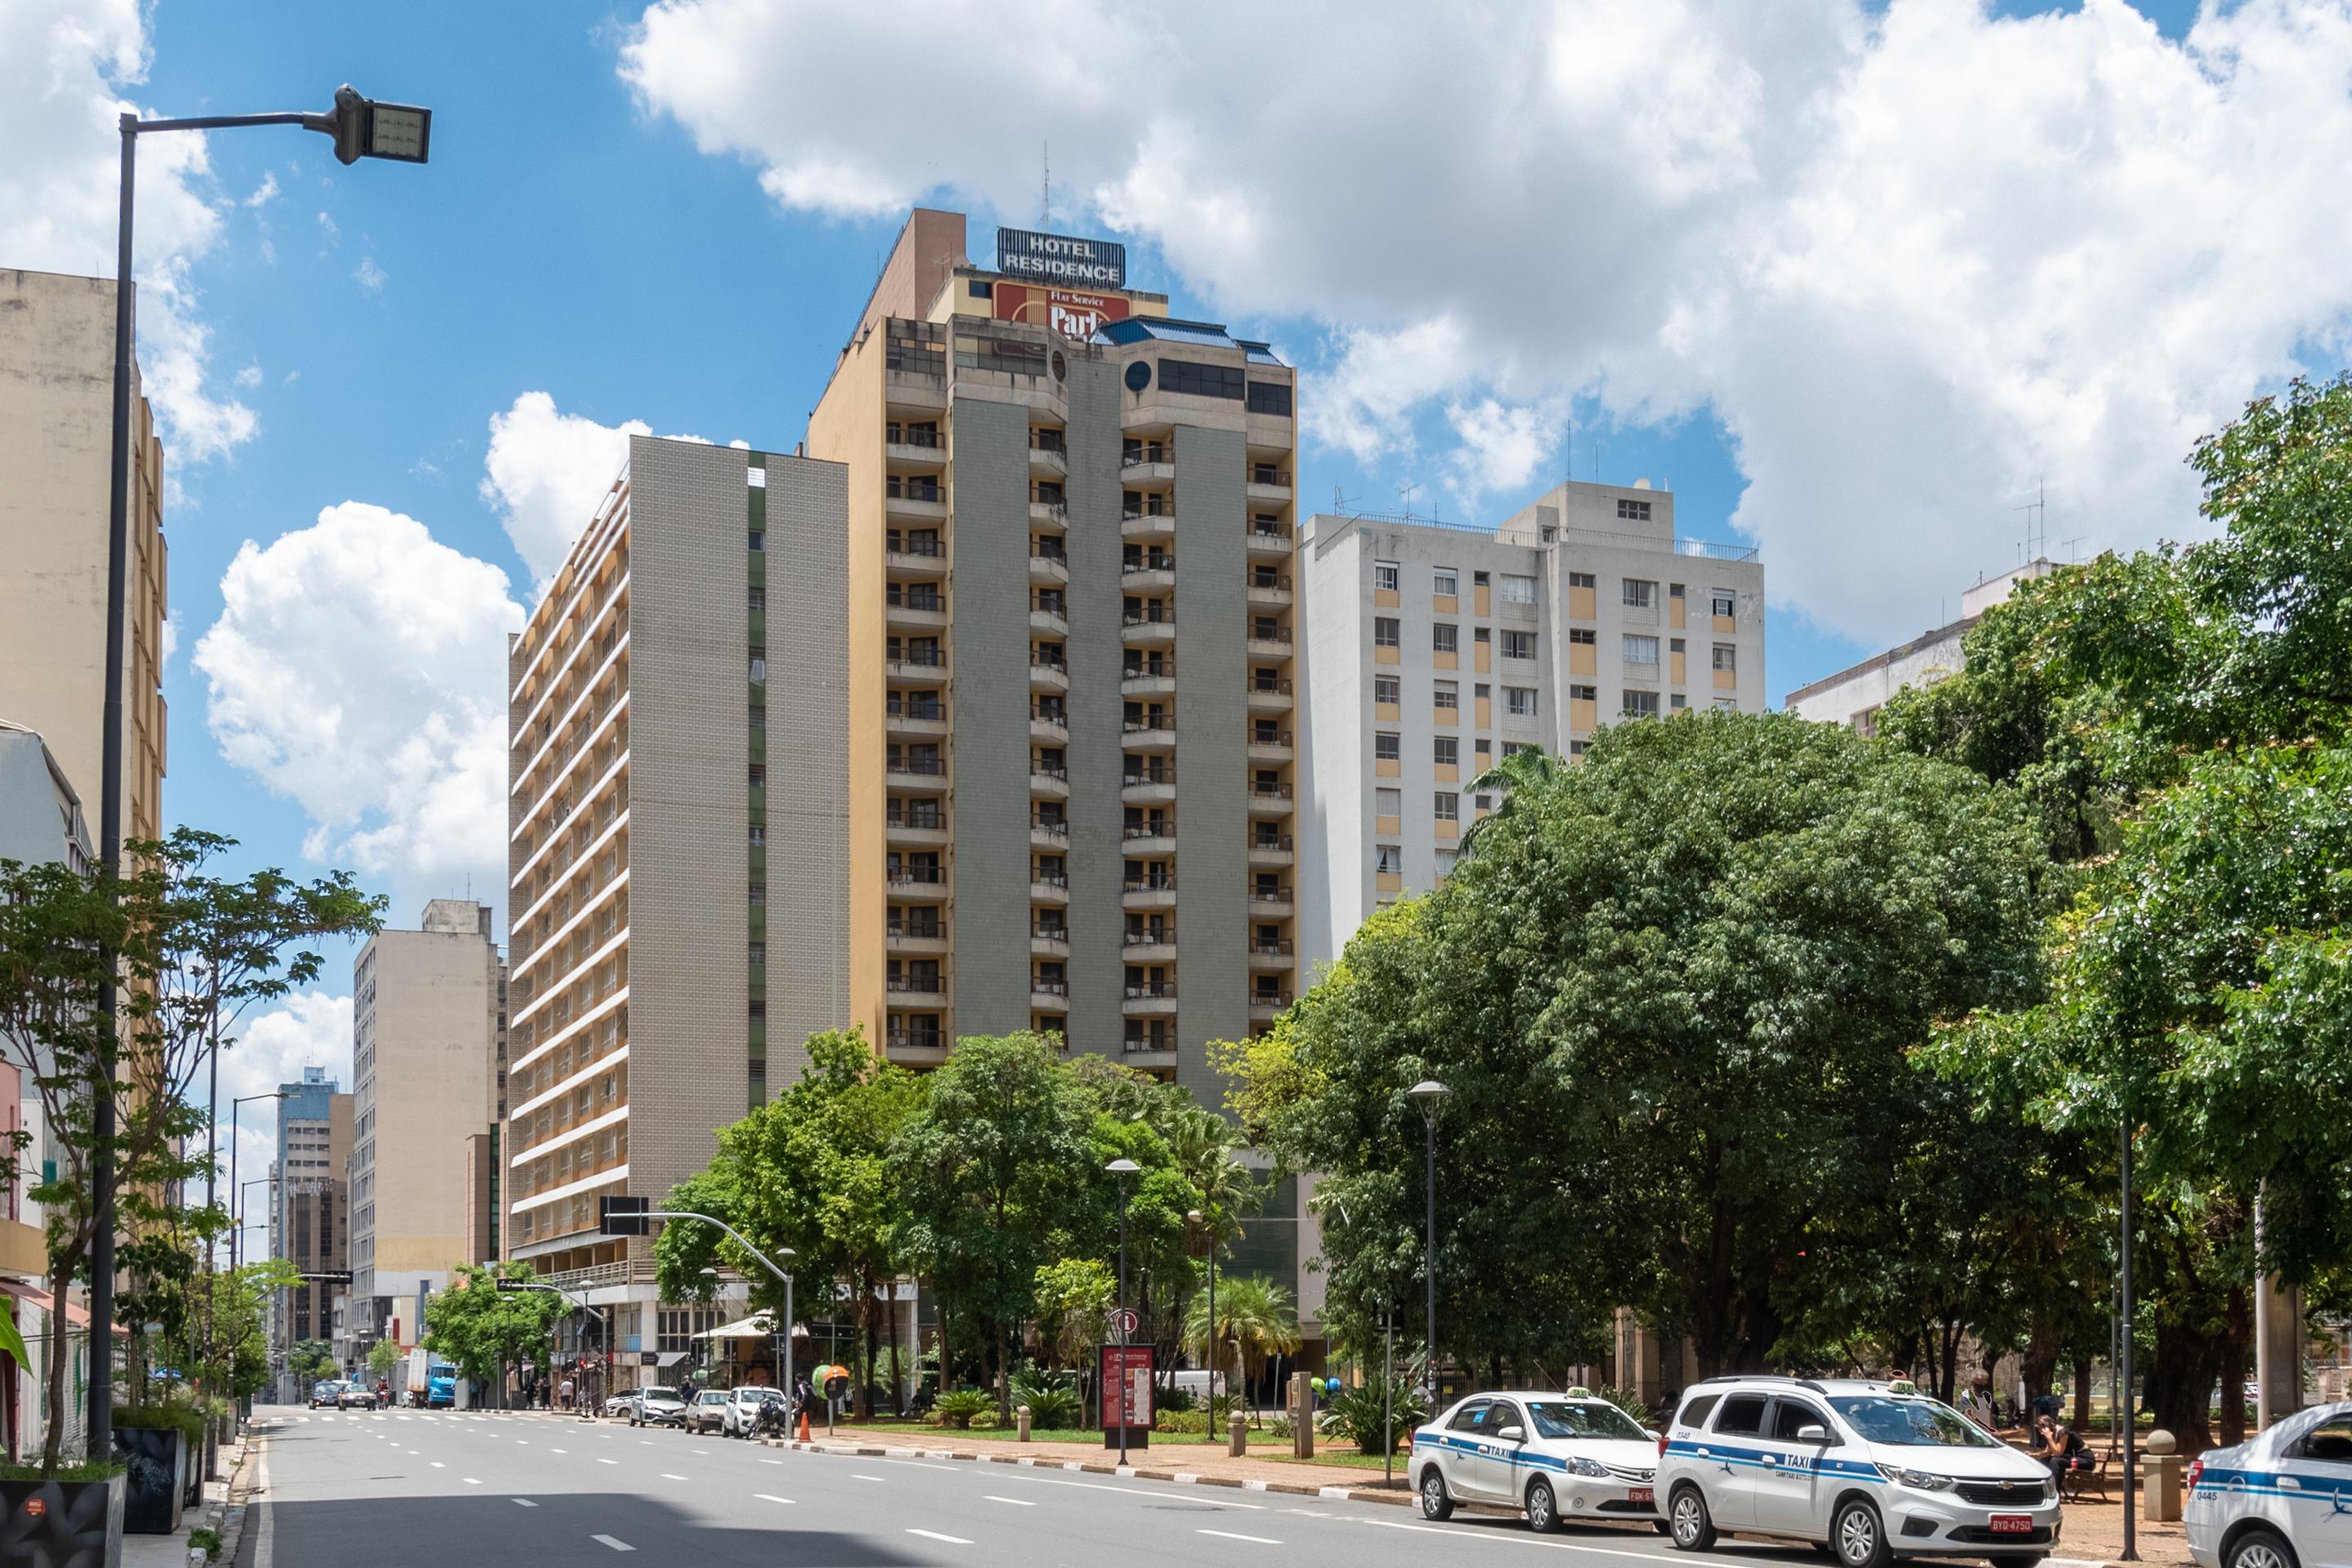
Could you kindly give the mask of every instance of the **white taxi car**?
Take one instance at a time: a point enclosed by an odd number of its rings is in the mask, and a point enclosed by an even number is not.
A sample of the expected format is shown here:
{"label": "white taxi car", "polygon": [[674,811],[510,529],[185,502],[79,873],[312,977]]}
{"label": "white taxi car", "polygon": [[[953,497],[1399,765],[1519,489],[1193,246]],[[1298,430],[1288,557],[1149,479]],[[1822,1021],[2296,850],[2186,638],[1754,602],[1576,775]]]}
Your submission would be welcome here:
{"label": "white taxi car", "polygon": [[1551,1532],[1568,1517],[1656,1521],[1654,1496],[1657,1435],[1643,1428],[1621,1408],[1579,1387],[1566,1393],[1507,1391],[1466,1396],[1415,1432],[1408,1468],[1426,1519],[1448,1519],[1458,1502],[1523,1508],[1534,1531]]}
{"label": "white taxi car", "polygon": [[2191,1464],[2183,1518],[2191,1555],[2202,1568],[2345,1568],[2352,1563],[2352,1403],[2338,1403],[2296,1413],[2239,1446],[2207,1452]]}
{"label": "white taxi car", "polygon": [[1845,1568],[1881,1568],[1897,1557],[1979,1557],[2000,1568],[2028,1568],[2048,1555],[2061,1530],[2057,1489],[2046,1466],[1990,1436],[1948,1405],[1916,1394],[1907,1383],[1751,1376],[1711,1378],[1688,1388],[1664,1439],[1656,1487],[1675,1545],[1685,1551],[1707,1551],[1721,1531],[1798,1539],[1827,1548]]}

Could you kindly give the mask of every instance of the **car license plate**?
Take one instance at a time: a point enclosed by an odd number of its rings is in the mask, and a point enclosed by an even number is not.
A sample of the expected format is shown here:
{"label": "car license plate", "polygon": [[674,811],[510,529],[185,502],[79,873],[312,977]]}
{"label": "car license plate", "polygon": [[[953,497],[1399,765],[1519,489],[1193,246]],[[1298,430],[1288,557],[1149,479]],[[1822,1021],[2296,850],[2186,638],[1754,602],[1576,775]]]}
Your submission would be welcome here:
{"label": "car license plate", "polygon": [[2033,1526],[2030,1516],[2020,1514],[1995,1514],[1990,1516],[1988,1525],[1990,1531],[1997,1533],[2028,1533]]}
{"label": "car license plate", "polygon": [[1630,1488],[1627,1494],[1627,1500],[1630,1503],[1654,1506],[1654,1489],[1645,1487]]}

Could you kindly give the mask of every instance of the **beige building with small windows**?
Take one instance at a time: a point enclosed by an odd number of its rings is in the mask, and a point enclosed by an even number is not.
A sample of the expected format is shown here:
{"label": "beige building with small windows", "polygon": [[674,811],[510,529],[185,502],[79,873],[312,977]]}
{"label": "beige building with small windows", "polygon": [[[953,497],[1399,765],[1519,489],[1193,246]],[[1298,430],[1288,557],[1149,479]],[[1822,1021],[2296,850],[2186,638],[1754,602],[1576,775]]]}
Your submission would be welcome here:
{"label": "beige building with small windows", "polygon": [[1304,603],[1305,748],[1311,798],[1300,913],[1307,962],[1335,958],[1360,923],[1382,903],[1436,886],[1450,871],[1462,831],[1495,801],[1465,786],[1505,756],[1525,745],[1575,758],[1600,724],[1713,706],[1759,712],[1764,705],[1764,574],[1754,549],[1676,537],[1672,494],[1640,481],[1630,487],[1564,482],[1493,530],[1395,517],[1318,515],[1307,521],[1298,549]]}

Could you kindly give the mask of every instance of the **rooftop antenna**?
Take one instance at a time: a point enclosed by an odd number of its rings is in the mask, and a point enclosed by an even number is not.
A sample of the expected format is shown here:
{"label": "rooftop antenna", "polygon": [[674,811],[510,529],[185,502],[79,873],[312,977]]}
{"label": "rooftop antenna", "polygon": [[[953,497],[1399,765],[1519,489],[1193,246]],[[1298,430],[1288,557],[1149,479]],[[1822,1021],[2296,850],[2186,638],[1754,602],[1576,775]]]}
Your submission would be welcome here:
{"label": "rooftop antenna", "polygon": [[2077,547],[2088,536],[2078,536],[2061,542],[2060,548],[2067,552],[2070,564],[2079,564]]}
{"label": "rooftop antenna", "polygon": [[1594,483],[1598,484],[1601,482],[1601,465],[1605,451],[1605,442],[1595,441],[1595,468]]}
{"label": "rooftop antenna", "polygon": [[1051,198],[1050,142],[1041,142],[1041,202],[1039,224],[1041,230],[1051,230]]}
{"label": "rooftop antenna", "polygon": [[2042,480],[2037,479],[2036,497],[2034,501],[2011,509],[2027,514],[2026,539],[2022,547],[2025,562],[2038,559],[2046,548],[2046,492]]}
{"label": "rooftop antenna", "polygon": [[1411,507],[1412,495],[1419,487],[1415,482],[1409,480],[1401,486],[1399,491],[1402,514],[1408,521],[1413,516]]}

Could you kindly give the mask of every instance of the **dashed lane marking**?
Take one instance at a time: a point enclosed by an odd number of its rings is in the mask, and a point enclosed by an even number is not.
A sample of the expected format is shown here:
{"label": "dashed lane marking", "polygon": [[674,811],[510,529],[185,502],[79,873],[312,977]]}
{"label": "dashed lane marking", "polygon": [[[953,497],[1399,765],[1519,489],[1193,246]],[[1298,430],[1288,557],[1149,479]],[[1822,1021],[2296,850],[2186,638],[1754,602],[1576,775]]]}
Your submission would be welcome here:
{"label": "dashed lane marking", "polygon": [[954,1544],[973,1544],[970,1540],[927,1530],[911,1527],[906,1530],[907,1533],[943,1542]]}
{"label": "dashed lane marking", "polygon": [[529,1508],[536,1508],[541,1505],[531,1500],[521,1498],[513,1498],[509,1500],[519,1506]]}
{"label": "dashed lane marking", "polygon": [[1033,1500],[1019,1500],[991,1494],[983,1494],[984,1500],[996,1501],[1015,1506],[1028,1507],[1036,1506]]}
{"label": "dashed lane marking", "polygon": [[1261,1544],[1278,1545],[1284,1542],[1274,1539],[1207,1529],[1196,1530],[1198,1534]]}
{"label": "dashed lane marking", "polygon": [[793,1505],[793,1500],[787,1499],[768,1494],[753,1494],[756,1499],[783,1505]]}
{"label": "dashed lane marking", "polygon": [[636,1549],[627,1543],[611,1536],[603,1534],[593,1534],[591,1539],[616,1552],[633,1552]]}

